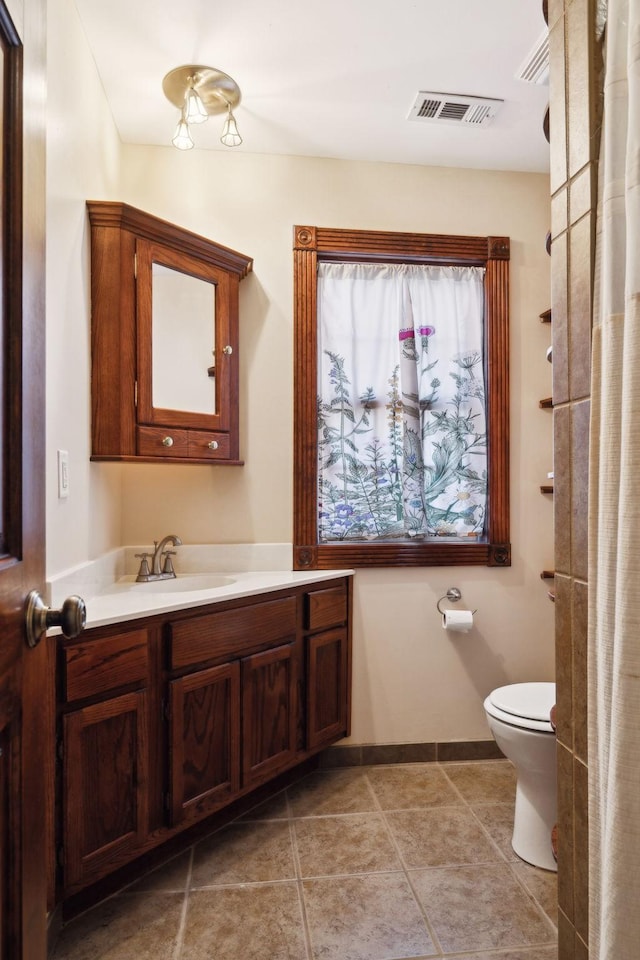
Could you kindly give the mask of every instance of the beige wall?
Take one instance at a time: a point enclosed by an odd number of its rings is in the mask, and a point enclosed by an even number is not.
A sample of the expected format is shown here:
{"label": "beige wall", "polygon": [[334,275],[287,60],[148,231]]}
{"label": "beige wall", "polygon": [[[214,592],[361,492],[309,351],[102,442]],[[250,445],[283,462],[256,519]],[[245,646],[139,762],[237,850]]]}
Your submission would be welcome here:
{"label": "beige wall", "polygon": [[[47,147],[47,285],[46,292],[47,326],[46,365],[47,387],[47,479],[47,575],[67,569],[121,544],[119,465],[98,468],[89,462],[90,424],[90,285],[88,234],[85,207],[86,199],[119,199],[121,145],[72,0],[48,0]],[[65,501],[57,498],[57,449],[69,451],[70,495]]]}
{"label": "beige wall", "polygon": [[[49,273],[48,574],[56,573],[120,543],[147,543],[171,531],[187,542],[284,542],[291,540],[292,464],[292,224],[511,236],[512,521],[513,565],[509,570],[451,568],[357,572],[355,593],[353,742],[372,743],[487,738],[482,700],[492,687],[509,681],[553,678],[553,609],[538,573],[552,565],[552,505],[538,490],[551,466],[551,417],[538,409],[538,400],[551,394],[550,367],[544,357],[550,334],[537,318],[549,305],[549,261],[543,246],[549,223],[549,185],[547,176],[254,155],[239,151],[181,153],[171,148],[124,146],[114,158],[113,132],[96,89],[97,117],[88,108],[81,118],[65,118],[62,108],[73,84],[91,79],[88,101],[93,100],[95,81],[79,36],[72,31],[72,55],[67,22],[51,30],[51,66],[57,78],[50,95],[60,107],[49,149]],[[242,468],[89,464],[88,265],[83,203],[88,197],[124,200],[254,257],[254,273],[241,283],[241,452],[247,464]],[[478,609],[475,632],[452,639],[441,628],[434,604],[451,584],[460,587],[468,604]],[[55,496],[55,450],[65,446],[71,456],[71,497],[62,504]],[[70,171],[63,133],[73,141],[78,170]],[[52,0],[52,7],[67,17],[64,0]],[[169,109],[166,130],[169,138],[174,118]]]}

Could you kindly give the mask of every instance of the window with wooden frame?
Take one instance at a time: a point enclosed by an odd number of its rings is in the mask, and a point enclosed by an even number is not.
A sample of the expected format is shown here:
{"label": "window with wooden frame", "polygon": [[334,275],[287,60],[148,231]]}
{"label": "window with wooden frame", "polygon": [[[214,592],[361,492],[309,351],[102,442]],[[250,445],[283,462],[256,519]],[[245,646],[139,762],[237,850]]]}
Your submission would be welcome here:
{"label": "window with wooden frame", "polygon": [[[361,231],[296,225],[294,232],[294,569],[322,569],[385,566],[475,565],[510,566],[509,517],[509,237],[476,237]],[[319,277],[332,273],[331,264],[389,265],[392,272],[411,272],[422,267],[459,268],[460,275],[472,272],[481,277],[480,297],[482,318],[480,350],[457,355],[458,367],[445,375],[458,385],[449,406],[455,406],[455,416],[420,395],[398,391],[377,398],[371,389],[358,390],[359,415],[347,410],[352,435],[369,429],[369,414],[375,406],[385,407],[388,422],[397,420],[394,409],[414,405],[425,432],[423,411],[433,406],[430,415],[469,429],[475,415],[463,401],[473,393],[464,377],[475,363],[483,379],[484,423],[482,441],[486,447],[483,471],[471,466],[473,457],[459,458],[454,472],[460,484],[459,501],[471,497],[467,490],[484,483],[487,498],[474,517],[471,508],[456,511],[470,526],[466,536],[443,521],[447,511],[435,509],[428,532],[376,536],[362,519],[344,536],[327,536],[322,499],[335,488],[321,476],[323,464],[332,458],[325,448],[336,432],[327,426],[326,412],[333,409],[320,395],[319,380],[324,353],[330,357],[332,381],[337,394],[341,388],[341,367],[335,356],[320,343]],[[368,444],[370,463],[353,467],[352,458],[348,458],[351,482],[361,474],[373,490],[376,475],[384,474],[376,461],[376,441]],[[392,330],[389,337],[422,339],[424,346],[434,329],[425,318],[416,318],[416,333]],[[437,442],[436,464],[427,469],[438,472],[442,443]],[[443,383],[430,373],[434,396]],[[337,516],[354,511],[338,503]],[[413,339],[402,347],[414,354]],[[356,334],[355,351],[361,342]],[[426,370],[436,365],[422,363]]]}

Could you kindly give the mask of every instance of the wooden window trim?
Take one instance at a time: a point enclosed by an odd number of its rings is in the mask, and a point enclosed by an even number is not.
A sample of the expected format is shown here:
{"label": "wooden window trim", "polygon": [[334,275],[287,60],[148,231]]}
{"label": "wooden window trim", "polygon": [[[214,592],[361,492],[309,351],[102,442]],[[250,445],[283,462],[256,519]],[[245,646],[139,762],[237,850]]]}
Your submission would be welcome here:
{"label": "wooden window trim", "polygon": [[[509,268],[510,246],[509,237],[475,237],[350,230],[295,225],[294,236],[294,569],[341,569],[357,567],[463,565],[510,566],[509,533]],[[425,543],[365,542],[319,543],[317,527],[317,266],[320,261],[402,262],[425,264],[475,265],[485,267],[485,370],[487,389],[488,475],[489,482],[487,535],[485,540],[463,543],[429,541]]]}

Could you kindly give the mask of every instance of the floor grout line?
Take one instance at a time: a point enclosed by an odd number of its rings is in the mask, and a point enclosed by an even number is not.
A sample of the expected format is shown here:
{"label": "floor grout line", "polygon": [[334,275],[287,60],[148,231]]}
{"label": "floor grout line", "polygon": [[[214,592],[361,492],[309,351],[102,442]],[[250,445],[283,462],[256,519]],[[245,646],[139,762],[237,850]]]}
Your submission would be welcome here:
{"label": "floor grout line", "polygon": [[180,921],[173,956],[173,960],[180,960],[186,932],[187,916],[189,901],[191,881],[193,868],[194,852],[195,848],[191,847],[189,862],[186,874],[184,896]]}
{"label": "floor grout line", "polygon": [[515,868],[524,860],[517,862],[509,862],[508,865],[510,867],[511,873],[522,888],[535,905],[547,922],[552,928],[555,935],[557,936],[557,926],[548,914],[541,903],[527,884],[525,880],[519,876],[518,872]]}
{"label": "floor grout line", "polygon": [[[289,827],[289,834],[293,857],[296,882],[297,895],[301,913],[303,933],[304,937],[307,960],[313,960],[313,948],[310,928],[308,920],[304,895],[302,872],[295,830],[295,822],[293,818],[289,817],[288,823]],[[288,795],[287,798],[287,808],[290,814],[290,805]]]}
{"label": "floor grout line", "polygon": [[409,875],[409,872],[397,842],[378,797],[372,784],[369,784],[372,790],[381,815],[390,841],[397,855],[403,871],[405,878],[415,902],[422,917],[433,945],[436,949],[438,955],[442,955],[442,947],[429,919],[426,909],[419,898]]}

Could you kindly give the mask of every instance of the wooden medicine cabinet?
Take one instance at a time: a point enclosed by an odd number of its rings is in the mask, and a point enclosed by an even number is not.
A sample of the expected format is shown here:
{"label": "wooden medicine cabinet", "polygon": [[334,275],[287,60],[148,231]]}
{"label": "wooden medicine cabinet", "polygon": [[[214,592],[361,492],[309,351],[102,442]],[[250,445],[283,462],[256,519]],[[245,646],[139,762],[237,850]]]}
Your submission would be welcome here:
{"label": "wooden medicine cabinet", "polygon": [[92,373],[92,460],[240,464],[238,432],[238,313],[239,283],[252,268],[253,259],[123,203],[87,201],[91,230]]}

